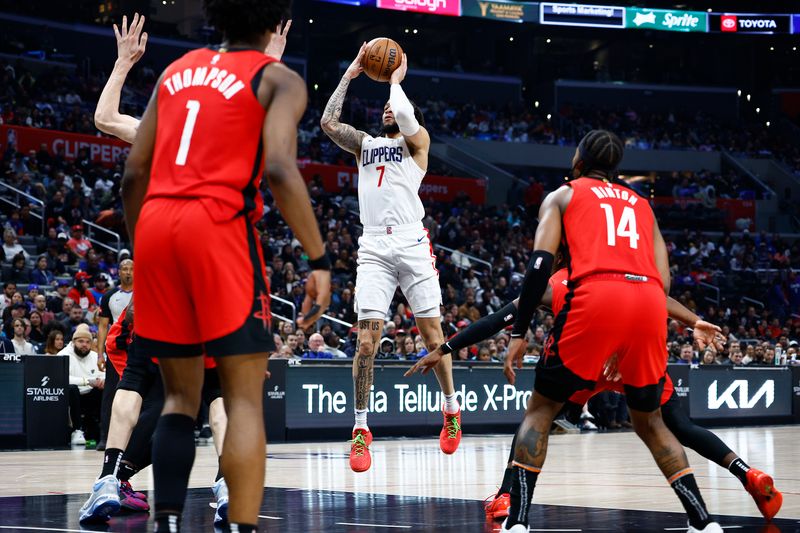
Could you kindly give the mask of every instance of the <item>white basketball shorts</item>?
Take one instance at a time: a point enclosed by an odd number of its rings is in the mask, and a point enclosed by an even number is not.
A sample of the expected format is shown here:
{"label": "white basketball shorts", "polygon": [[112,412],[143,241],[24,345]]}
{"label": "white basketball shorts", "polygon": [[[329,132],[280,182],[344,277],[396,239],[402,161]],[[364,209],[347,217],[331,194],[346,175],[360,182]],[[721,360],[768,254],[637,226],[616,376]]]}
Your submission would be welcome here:
{"label": "white basketball shorts", "polygon": [[363,234],[359,239],[358,260],[355,299],[359,320],[384,317],[389,309],[398,284],[416,316],[438,317],[442,299],[432,246],[428,232],[420,222],[418,223],[387,227],[365,227]]}

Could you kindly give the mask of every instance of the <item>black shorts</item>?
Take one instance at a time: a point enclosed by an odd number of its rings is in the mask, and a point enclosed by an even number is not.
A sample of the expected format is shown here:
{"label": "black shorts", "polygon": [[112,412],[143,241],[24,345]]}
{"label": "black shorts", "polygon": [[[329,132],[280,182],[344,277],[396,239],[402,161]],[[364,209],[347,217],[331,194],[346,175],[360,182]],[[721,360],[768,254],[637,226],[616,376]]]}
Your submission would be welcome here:
{"label": "black shorts", "polygon": [[118,390],[129,390],[137,393],[143,398],[147,397],[150,390],[161,378],[159,369],[139,346],[136,338],[128,345],[128,353],[127,364],[119,383]]}
{"label": "black shorts", "polygon": [[208,406],[215,400],[222,397],[222,390],[218,372],[217,372],[216,368],[209,369],[205,369],[204,381],[202,391],[202,399]]}

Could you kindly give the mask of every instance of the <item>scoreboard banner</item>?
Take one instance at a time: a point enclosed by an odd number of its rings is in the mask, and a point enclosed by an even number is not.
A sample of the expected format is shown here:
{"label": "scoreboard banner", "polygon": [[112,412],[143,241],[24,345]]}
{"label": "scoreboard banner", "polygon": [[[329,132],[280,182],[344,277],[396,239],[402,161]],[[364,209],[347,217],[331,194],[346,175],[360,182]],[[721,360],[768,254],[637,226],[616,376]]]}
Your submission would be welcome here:
{"label": "scoreboard banner", "polygon": [[791,33],[791,15],[785,14],[784,15],[727,13],[713,13],[709,15],[709,32],[734,33],[764,34]]}
{"label": "scoreboard banner", "polygon": [[460,16],[460,0],[377,0],[377,8],[386,9],[451,16]]}
{"label": "scoreboard banner", "polygon": [[540,6],[540,13],[539,22],[544,25],[582,26],[586,27],[625,28],[625,8],[621,7],[542,2]]}
{"label": "scoreboard banner", "polygon": [[544,25],[622,29],[638,29],[689,32],[741,34],[800,34],[800,14],[777,14],[706,12],[572,3],[568,2],[518,2],[511,0],[318,0],[326,2],[362,7],[370,7],[451,16],[465,16],[491,20],[519,23],[538,23]]}
{"label": "scoreboard banner", "polygon": [[495,0],[461,0],[461,15],[466,16],[485,19],[519,23],[528,22],[536,22],[538,18],[538,4],[534,3],[529,3]]}
{"label": "scoreboard banner", "polygon": [[708,32],[708,13],[703,12],[639,8],[625,8],[626,28],[689,32]]}

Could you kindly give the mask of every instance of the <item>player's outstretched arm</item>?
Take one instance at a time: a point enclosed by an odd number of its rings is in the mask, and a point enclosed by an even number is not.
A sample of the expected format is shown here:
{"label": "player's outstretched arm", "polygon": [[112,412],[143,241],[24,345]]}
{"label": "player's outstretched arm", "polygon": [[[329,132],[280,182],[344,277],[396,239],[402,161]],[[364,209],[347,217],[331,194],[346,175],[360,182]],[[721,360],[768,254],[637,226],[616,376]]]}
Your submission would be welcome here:
{"label": "player's outstretched arm", "polygon": [[346,93],[350,82],[363,72],[361,62],[366,50],[366,42],[361,47],[356,57],[346,71],[336,89],[328,101],[320,120],[321,127],[328,137],[343,149],[357,156],[361,149],[361,143],[367,134],[339,121],[341,114]]}
{"label": "player's outstretched arm", "polygon": [[726,341],[721,332],[720,327],[705,321],[672,297],[667,297],[667,309],[669,317],[679,321],[693,329],[693,336],[698,345],[701,350],[709,346],[713,346],[718,351],[722,351]]}
{"label": "player's outstretched arm", "polygon": [[476,321],[415,363],[404,375],[407,377],[419,372],[426,374],[437,365],[443,356],[480,342],[494,335],[514,322],[516,315],[518,300],[517,298],[499,310]]}
{"label": "player's outstretched arm", "polygon": [[305,83],[301,77],[283,64],[273,63],[268,66],[258,93],[267,92],[271,83],[271,92],[263,132],[267,176],[272,194],[282,215],[310,258],[309,264],[316,282],[317,294],[315,313],[303,318],[305,328],[311,324],[328,309],[330,301],[330,264],[312,207],[306,184],[297,166],[297,126],[306,108],[307,96]]}
{"label": "player's outstretched arm", "polygon": [[653,236],[655,261],[661,277],[664,289],[665,295],[669,295],[671,284],[671,277],[669,265],[669,258],[667,249],[657,221],[654,216]]}
{"label": "player's outstretched arm", "polygon": [[149,183],[154,149],[157,123],[157,96],[158,90],[163,76],[158,79],[147,107],[137,130],[133,145],[128,156],[121,185],[121,191],[125,220],[131,244],[134,243],[136,225]]}
{"label": "player's outstretched arm", "polygon": [[292,20],[287,20],[285,25],[279,23],[271,37],[270,41],[265,50],[265,54],[280,60],[284,52],[287,40],[288,33],[291,26]]}
{"label": "player's outstretched arm", "polygon": [[514,384],[515,379],[514,362],[517,368],[522,368],[522,359],[527,343],[525,337],[535,310],[541,301],[547,287],[556,253],[560,245],[562,232],[562,214],[571,197],[572,191],[569,187],[562,187],[546,196],[539,209],[539,224],[535,233],[534,248],[523,283],[519,301],[518,314],[514,324],[512,338],[504,365],[504,373],[509,383]]}
{"label": "player's outstretched arm", "polygon": [[121,29],[115,24],[113,28],[117,42],[118,56],[111,74],[102,91],[98,101],[94,117],[96,127],[103,132],[117,137],[129,143],[133,143],[140,120],[131,116],[122,114],[119,111],[121,93],[127,74],[133,66],[144,54],[148,35],[142,32],[145,17],[136,13],[130,26],[127,26],[127,18],[123,17]]}
{"label": "player's outstretched arm", "polygon": [[400,85],[404,79],[407,72],[407,55],[403,54],[400,65],[392,73],[390,79],[390,96],[389,101],[390,107],[401,133],[405,139],[418,164],[422,162],[421,168],[427,168],[427,156],[430,145],[430,137],[426,129],[420,125],[415,116],[413,106]]}

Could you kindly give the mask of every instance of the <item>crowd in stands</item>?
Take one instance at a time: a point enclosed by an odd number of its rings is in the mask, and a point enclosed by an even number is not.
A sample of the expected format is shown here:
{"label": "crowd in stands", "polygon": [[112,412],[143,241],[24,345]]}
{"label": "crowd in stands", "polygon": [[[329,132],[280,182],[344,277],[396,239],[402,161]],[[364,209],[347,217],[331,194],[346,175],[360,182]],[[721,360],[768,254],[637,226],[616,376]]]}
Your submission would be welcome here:
{"label": "crowd in stands", "polygon": [[[4,153],[2,170],[11,184],[45,200],[45,231],[28,206],[5,212],[1,253],[4,290],[0,305],[3,316],[3,338],[17,351],[44,351],[53,328],[61,332],[67,344],[79,323],[93,324],[97,302],[117,274],[118,263],[124,255],[94,247],[84,236],[83,219],[96,217],[102,209],[117,206],[120,165],[106,169],[89,162],[88,157],[70,162],[44,150],[29,154]],[[687,231],[666,235],[672,264],[673,292],[683,303],[705,317],[726,326],[728,335],[748,345],[758,342],[781,343],[783,352],[789,352],[791,341],[800,339],[800,282],[794,271],[800,270],[800,243],[773,235],[741,233],[715,236]],[[454,250],[453,254],[438,248],[437,261],[443,294],[443,328],[448,336],[513,299],[519,292],[535,227],[534,210],[504,206],[475,206],[464,196],[449,204],[429,204],[424,222],[434,243]],[[324,192],[320,180],[312,180],[309,189],[333,265],[333,293],[330,315],[346,323],[355,323],[354,298],[357,238],[360,234],[354,190],[335,196]],[[267,192],[265,214],[259,225],[273,293],[301,308],[304,281],[309,269],[304,252],[281,218]],[[319,338],[280,330],[281,353],[314,358],[352,356],[355,344],[352,331],[338,323],[322,328]],[[381,358],[416,358],[425,350],[413,323],[413,315],[398,291],[380,347]],[[502,359],[509,339],[502,334],[491,342],[455,356],[460,359]],[[552,326],[552,317],[542,312],[534,326],[530,353],[535,355]],[[275,299],[272,310],[283,316],[291,316],[291,309]],[[688,178],[675,177],[676,188],[685,187]],[[536,204],[544,191],[533,191],[530,201]],[[705,284],[720,288],[720,294],[712,293]],[[689,186],[701,190],[704,185],[689,181]],[[748,304],[741,296],[759,303]]]}
{"label": "crowd in stands", "polygon": [[[118,211],[122,162],[107,169],[92,162],[86,149],[71,161],[62,153],[50,153],[46,147],[25,154],[9,150],[3,138],[2,181],[44,202],[44,225],[29,205],[3,211],[2,281],[5,287],[0,300],[4,349],[19,353],[44,352],[69,341],[79,323],[93,324],[97,300],[113,281],[122,255],[94,246],[85,237],[84,220],[94,221],[102,214]],[[701,315],[726,327],[727,333],[743,347],[767,342],[791,356],[789,343],[799,340],[800,284],[791,269],[800,269],[800,243],[775,236],[741,233],[716,236],[688,231],[667,237],[672,261],[674,294]],[[508,206],[476,206],[466,196],[446,205],[428,204],[425,222],[434,243],[456,250],[452,253],[437,250],[443,298],[443,326],[448,336],[501,306],[518,294],[535,228],[534,210]],[[572,143],[589,128],[601,126],[620,132],[630,147],[646,149],[728,149],[758,153],[765,142],[765,131],[720,129],[705,116],[650,115],[633,112],[583,111],[566,108],[560,111],[567,128],[558,129],[536,109],[484,110],[472,105],[455,106],[440,102],[423,102],[428,127],[436,133],[520,142]],[[1,62],[0,118],[1,122],[97,134],[92,121],[93,105],[105,80],[55,68],[36,76],[21,66]],[[335,195],[325,193],[318,179],[308,185],[333,264],[333,298],[329,314],[346,323],[355,323],[354,296],[357,239],[360,234],[354,192],[346,189]],[[273,293],[300,308],[308,263],[301,247],[283,222],[268,193],[265,214],[259,225]],[[717,197],[754,198],[753,185],[734,173],[713,174],[700,172],[652,176],[637,186],[643,194],[698,200],[703,207]],[[339,323],[324,325],[318,336],[281,328],[279,355],[306,358],[351,357],[354,350],[354,332]],[[398,291],[380,346],[380,357],[414,359],[425,353],[410,311]],[[319,115],[323,102],[312,102],[300,128],[300,159],[352,165],[350,157],[320,132]],[[123,98],[123,111],[140,114],[155,76],[143,68],[129,78]],[[342,119],[364,128],[379,125],[383,103],[350,99]],[[486,343],[455,355],[457,359],[502,360],[509,339],[502,334]],[[534,324],[530,355],[536,355],[552,326],[552,316],[542,311]],[[534,181],[521,197],[534,206],[540,201],[545,189]],[[684,329],[677,327],[670,346],[671,355],[686,339]],[[284,316],[292,316],[292,309],[276,299],[272,310]],[[704,283],[720,288],[720,295],[712,294]],[[728,349],[716,359],[729,360]]]}

